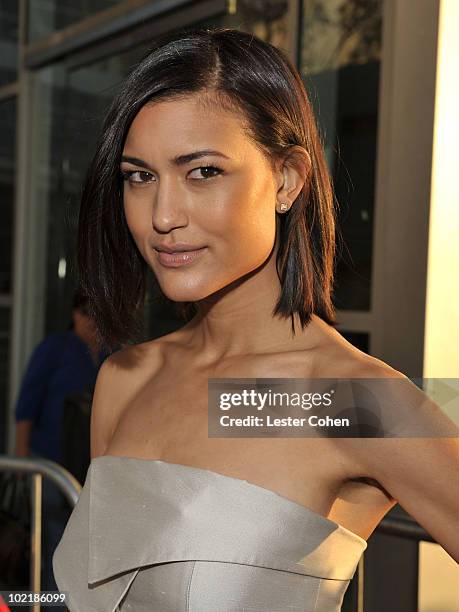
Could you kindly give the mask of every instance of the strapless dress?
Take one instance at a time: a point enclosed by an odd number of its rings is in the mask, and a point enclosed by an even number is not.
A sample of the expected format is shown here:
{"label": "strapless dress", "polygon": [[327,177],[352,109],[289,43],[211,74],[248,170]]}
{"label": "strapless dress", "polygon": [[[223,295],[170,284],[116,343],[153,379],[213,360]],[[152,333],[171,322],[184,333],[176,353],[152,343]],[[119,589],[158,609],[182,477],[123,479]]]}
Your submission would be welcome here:
{"label": "strapless dress", "polygon": [[365,540],[343,526],[273,491],[247,481],[200,468],[150,459],[104,455],[92,459],[80,495],[53,556],[54,575],[60,592],[68,592],[67,607],[74,612],[340,612],[345,592],[367,545]]}

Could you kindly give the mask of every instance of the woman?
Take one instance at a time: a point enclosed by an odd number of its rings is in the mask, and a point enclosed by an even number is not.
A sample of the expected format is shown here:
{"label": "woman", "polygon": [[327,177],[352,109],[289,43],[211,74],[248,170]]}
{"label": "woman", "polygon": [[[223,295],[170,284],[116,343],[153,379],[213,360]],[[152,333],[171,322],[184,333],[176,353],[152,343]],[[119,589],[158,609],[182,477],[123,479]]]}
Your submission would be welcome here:
{"label": "woman", "polygon": [[[125,347],[105,360],[96,382],[91,423],[91,464],[84,487],[53,560],[58,587],[69,592],[69,610],[239,611],[340,611],[343,596],[373,529],[398,501],[458,560],[457,487],[450,486],[458,461],[455,425],[438,411],[428,411],[445,435],[444,439],[374,440],[335,437],[213,438],[208,435],[207,388],[209,378],[371,378],[407,380],[404,375],[353,347],[334,328],[336,321],[331,299],[334,265],[335,217],[331,184],[310,104],[298,73],[282,52],[253,36],[231,29],[178,32],[160,39],[128,77],[108,112],[84,188],[79,228],[79,263],[82,283],[91,298],[91,305],[104,341],[129,343],[138,334],[144,301],[146,268],[151,268],[165,297],[182,306],[188,322],[179,330],[155,340]],[[410,402],[396,406],[404,417]],[[416,388],[411,382],[405,400]]]}

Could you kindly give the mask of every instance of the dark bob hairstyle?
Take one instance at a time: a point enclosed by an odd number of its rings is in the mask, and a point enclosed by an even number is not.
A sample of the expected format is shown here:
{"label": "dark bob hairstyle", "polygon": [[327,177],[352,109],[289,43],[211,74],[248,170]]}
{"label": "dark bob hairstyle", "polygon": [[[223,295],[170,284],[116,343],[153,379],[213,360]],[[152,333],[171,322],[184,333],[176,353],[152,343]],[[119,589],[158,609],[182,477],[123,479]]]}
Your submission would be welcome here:
{"label": "dark bob hairstyle", "polygon": [[[89,298],[89,310],[96,323],[103,342],[110,346],[128,343],[141,334],[146,292],[147,264],[136,245],[126,222],[123,203],[123,182],[119,166],[126,136],[134,118],[145,103],[183,96],[197,92],[209,94],[215,101],[240,113],[248,129],[248,134],[271,162],[283,156],[291,145],[299,145],[309,153],[312,165],[307,182],[287,213],[278,215],[280,243],[276,264],[282,290],[272,315],[291,317],[294,332],[294,313],[298,313],[302,327],[307,326],[313,312],[333,327],[337,325],[331,297],[335,270],[336,224],[335,198],[329,173],[312,109],[300,75],[285,53],[253,35],[229,28],[193,28],[161,36],[154,41],[143,58],[124,80],[105,117],[95,153],[89,165],[83,188],[79,220],[77,259],[80,285]],[[185,320],[197,312],[196,304],[184,301],[178,305]]]}

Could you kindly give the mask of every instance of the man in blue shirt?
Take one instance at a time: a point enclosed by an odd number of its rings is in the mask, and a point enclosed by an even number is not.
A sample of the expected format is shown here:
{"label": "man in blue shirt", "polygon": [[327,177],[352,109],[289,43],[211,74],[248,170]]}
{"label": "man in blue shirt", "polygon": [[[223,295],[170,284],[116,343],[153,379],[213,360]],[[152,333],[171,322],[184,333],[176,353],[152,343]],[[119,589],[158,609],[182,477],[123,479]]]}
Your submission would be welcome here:
{"label": "man in blue shirt", "polygon": [[[78,290],[74,296],[72,316],[73,324],[67,331],[51,333],[35,348],[29,361],[22,381],[15,409],[16,427],[16,455],[47,458],[57,462],[61,461],[61,428],[65,397],[71,394],[93,389],[100,366],[109,353],[100,350],[96,340],[96,325],[87,312],[87,298]],[[52,569],[52,555],[61,537],[71,510],[63,495],[46,476],[43,480],[43,529],[42,590],[57,590]]]}
{"label": "man in blue shirt", "polygon": [[73,328],[66,331],[51,333],[34,349],[22,381],[15,410],[15,416],[17,424],[16,447],[16,455],[21,456],[36,455],[60,462],[60,446],[61,424],[64,400],[69,394],[83,391],[94,386],[99,368],[108,353],[99,352],[95,337],[95,324],[87,313],[85,297],[76,292],[73,309]]}

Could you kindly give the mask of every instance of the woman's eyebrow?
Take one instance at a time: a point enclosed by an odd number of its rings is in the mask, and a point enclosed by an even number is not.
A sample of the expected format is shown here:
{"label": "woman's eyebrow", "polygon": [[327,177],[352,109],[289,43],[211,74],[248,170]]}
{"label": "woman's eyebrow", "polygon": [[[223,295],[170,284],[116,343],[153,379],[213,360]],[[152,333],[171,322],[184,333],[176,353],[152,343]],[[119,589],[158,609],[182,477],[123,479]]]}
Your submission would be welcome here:
{"label": "woman's eyebrow", "polygon": [[[169,160],[171,164],[177,166],[184,165],[194,160],[208,155],[219,156],[224,158],[229,159],[227,156],[219,151],[210,149],[204,149],[187,154],[179,155]],[[121,161],[129,162],[130,163],[147,168],[150,166],[145,161],[135,157],[122,155]]]}
{"label": "woman's eyebrow", "polygon": [[224,158],[229,159],[227,156],[219,151],[210,149],[205,149],[186,154],[177,156],[169,161],[174,165],[183,165],[188,163],[194,160],[208,155],[219,156]]}

